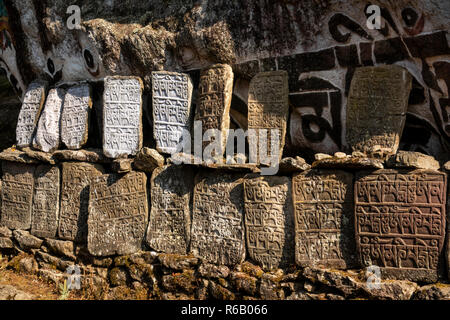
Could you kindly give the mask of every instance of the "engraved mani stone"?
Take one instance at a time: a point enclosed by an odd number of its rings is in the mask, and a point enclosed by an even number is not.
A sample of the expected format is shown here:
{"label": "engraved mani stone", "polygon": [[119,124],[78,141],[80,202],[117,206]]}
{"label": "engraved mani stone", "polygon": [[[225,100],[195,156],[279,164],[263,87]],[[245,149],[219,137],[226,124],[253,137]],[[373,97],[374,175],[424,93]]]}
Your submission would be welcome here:
{"label": "engraved mani stone", "polygon": [[182,141],[183,130],[187,130],[189,133],[192,123],[191,101],[193,86],[189,75],[181,73],[161,71],[152,71],[152,78],[153,119],[154,129],[154,137],[156,141],[156,148],[159,152],[171,154],[176,153],[178,144]]}
{"label": "engraved mani stone", "polygon": [[92,179],[106,173],[101,165],[81,162],[62,162],[62,169],[61,202],[58,232],[59,238],[76,242],[85,243],[87,238],[87,224],[90,184]]}
{"label": "engraved mani stone", "polygon": [[89,123],[89,118],[92,106],[91,93],[91,86],[87,83],[81,83],[68,88],[64,100],[64,104],[61,117],[61,140],[68,149],[81,149],[86,143],[88,139]]}
{"label": "engraved mani stone", "polygon": [[404,279],[414,281],[433,282],[437,281],[445,234],[446,175],[440,172],[427,170],[379,170],[372,172],[359,172],[356,177],[355,188],[355,207],[356,241],[357,249],[362,266],[380,266],[382,278]]}
{"label": "engraved mani stone", "polygon": [[47,238],[55,238],[57,233],[59,217],[60,191],[60,170],[58,166],[40,165],[36,168],[35,175],[34,195],[33,200],[31,222],[31,234],[38,237]]}
{"label": "engraved mani stone", "polygon": [[130,254],[135,252],[141,250],[147,225],[148,219],[147,178],[144,172],[131,172],[124,175],[120,174],[106,174],[96,178],[91,184],[89,206],[88,229],[88,241],[87,245],[89,253],[95,256],[121,255]]}
{"label": "engraved mani stone", "polygon": [[245,176],[244,189],[245,213],[244,220],[246,235],[247,250],[251,259],[266,269],[276,269],[280,267],[286,267],[294,264],[295,244],[294,216],[292,204],[291,181],[289,177],[266,176],[252,175]]}
{"label": "engraved mani stone", "polygon": [[191,193],[194,187],[194,175],[192,169],[187,166],[170,165],[160,168],[156,168],[153,172],[151,180],[151,209],[147,234],[147,244],[154,250],[161,251],[165,253],[182,254],[186,254],[190,239],[191,218],[190,217],[190,207]]}
{"label": "engraved mani stone", "polygon": [[3,173],[2,182],[2,188],[1,193],[2,203],[0,224],[11,229],[19,229],[26,230],[31,228],[31,220],[32,204],[34,188],[34,172],[36,167],[32,165],[2,161],[2,168]]}
{"label": "engraved mani stone", "polygon": [[234,265],[242,263],[245,257],[245,246],[243,218],[244,209],[243,194],[243,182],[242,175],[215,171],[202,171],[195,177],[195,181],[191,235],[191,253],[211,263],[229,265]]}
{"label": "engraved mani stone", "polygon": [[110,158],[116,158],[128,155],[135,155],[142,147],[142,96],[143,84],[141,79],[137,77],[126,77],[115,76],[111,77],[106,77],[104,81],[103,108],[103,151],[106,156]]}
{"label": "engraved mani stone", "polygon": [[[208,129],[215,129],[221,132],[220,140],[218,143],[221,147],[222,154],[211,153],[211,157],[218,158],[222,157],[226,147],[227,135],[227,129],[229,129],[230,119],[229,111],[231,105],[233,81],[233,74],[231,66],[223,64],[215,64],[201,71],[195,117],[194,121],[201,121],[202,127],[202,137]],[[202,152],[212,142],[203,141],[202,146]]]}
{"label": "engraved mani stone", "polygon": [[16,143],[19,148],[31,146],[34,134],[42,109],[44,105],[47,88],[47,83],[42,81],[35,81],[30,84],[25,93],[18,119],[16,130]]}
{"label": "engraved mani stone", "polygon": [[295,223],[296,263],[301,266],[307,266],[343,269],[355,266],[357,262],[354,240],[353,205],[353,174],[337,170],[312,170],[294,175],[293,180],[293,198],[295,217]]}
{"label": "engraved mani stone", "polygon": [[270,158],[267,156],[272,156],[272,143],[278,142],[277,150],[278,152],[278,161],[280,161],[282,156],[285,141],[286,129],[289,108],[288,99],[289,92],[288,83],[288,73],[285,71],[272,71],[270,72],[263,72],[259,73],[250,81],[248,99],[248,129],[255,129],[255,141],[254,146],[257,146],[258,155],[257,163],[261,163],[266,165],[270,165]]}
{"label": "engraved mani stone", "polygon": [[38,123],[36,133],[33,140],[33,147],[45,152],[51,152],[58,149],[60,145],[60,123],[61,113],[64,101],[65,90],[60,88],[54,88],[49,91],[46,102]]}
{"label": "engraved mani stone", "polygon": [[347,142],[353,151],[360,151],[370,155],[376,153],[380,153],[384,155],[391,154],[395,154],[398,148],[405,122],[409,96],[411,88],[412,78],[408,71],[401,67],[393,65],[388,66],[368,67],[357,68],[352,79],[349,94],[346,113],[346,138]]}

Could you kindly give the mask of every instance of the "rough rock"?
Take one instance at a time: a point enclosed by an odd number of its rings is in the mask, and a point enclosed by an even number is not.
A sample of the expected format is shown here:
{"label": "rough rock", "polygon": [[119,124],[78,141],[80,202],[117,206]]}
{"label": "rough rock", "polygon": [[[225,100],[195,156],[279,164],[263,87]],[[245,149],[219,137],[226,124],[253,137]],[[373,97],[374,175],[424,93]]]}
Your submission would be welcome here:
{"label": "rough rock", "polygon": [[220,266],[212,264],[207,263],[203,263],[198,267],[198,271],[201,276],[207,278],[227,278],[230,272],[229,268],[225,266]]}
{"label": "rough rock", "polygon": [[170,275],[166,275],[162,277],[162,287],[167,290],[173,292],[177,292],[180,290],[189,294],[193,294],[197,286],[196,281],[193,270],[186,270],[181,273],[174,273]]}
{"label": "rough rock", "polygon": [[112,286],[125,286],[127,283],[128,277],[127,272],[125,269],[118,267],[114,267],[109,273],[109,280]]}
{"label": "rough rock", "polygon": [[396,154],[389,157],[386,161],[387,167],[396,168],[411,168],[422,169],[439,170],[440,166],[439,162],[434,159],[434,157],[418,152],[406,151],[399,150]]}
{"label": "rough rock", "polygon": [[40,162],[38,160],[33,158],[28,155],[23,151],[13,148],[8,148],[0,153],[0,160],[27,164],[35,164]]}
{"label": "rough rock", "polygon": [[132,171],[132,167],[133,159],[131,159],[125,158],[127,159],[115,159],[111,164],[111,170],[116,173],[126,173]]}
{"label": "rough rock", "polygon": [[235,294],[230,291],[219,284],[217,284],[213,281],[209,281],[209,291],[211,295],[214,299],[221,300],[235,300]]}
{"label": "rough rock", "polygon": [[450,300],[450,285],[448,284],[436,283],[438,284],[432,284],[421,287],[417,290],[414,296],[415,301],[416,300]]}
{"label": "rough rock", "polygon": [[49,238],[45,239],[45,246],[52,252],[57,255],[65,257],[72,260],[75,260],[76,258],[74,254],[74,245],[72,241],[67,241],[57,240]]}
{"label": "rough rock", "polygon": [[311,168],[311,166],[302,158],[298,156],[294,158],[290,157],[284,158],[280,161],[278,174],[287,174],[295,172],[300,172],[305,171]]}
{"label": "rough rock", "polygon": [[172,254],[159,254],[158,258],[162,265],[166,267],[171,269],[178,270],[190,269],[198,265],[199,261],[199,259],[195,257],[191,256]]}
{"label": "rough rock", "polygon": [[35,296],[33,295],[20,290],[15,287],[11,285],[0,285],[0,300],[34,300]]}
{"label": "rough rock", "polygon": [[135,159],[133,163],[134,167],[138,170],[144,171],[145,172],[152,173],[156,167],[163,167],[165,159],[157,150],[145,147],[140,150]]}
{"label": "rough rock", "polygon": [[373,169],[384,169],[383,161],[374,158],[360,157],[339,157],[334,157],[330,157],[324,158],[320,160],[316,160],[311,167],[314,168],[320,168],[339,169],[350,170]]}
{"label": "rough rock", "polygon": [[35,255],[38,262],[41,267],[54,268],[55,268],[61,271],[66,272],[68,268],[74,265],[73,261],[66,260],[62,258],[56,257],[42,251],[37,251]]}
{"label": "rough rock", "polygon": [[318,161],[329,158],[332,158],[332,156],[327,154],[321,153],[316,153],[314,156],[315,160]]}
{"label": "rough rock", "polygon": [[9,238],[12,237],[12,232],[9,228],[2,226],[0,226],[0,237],[5,237]]}
{"label": "rough rock", "polygon": [[14,248],[14,245],[11,239],[10,238],[0,237],[0,248],[3,249],[10,249]]}
{"label": "rough rock", "polygon": [[36,237],[32,235],[27,231],[21,230],[15,230],[14,229],[13,234],[14,239],[18,242],[20,248],[27,251],[33,249],[38,249],[42,246],[43,240]]}
{"label": "rough rock", "polygon": [[252,296],[256,294],[258,287],[258,282],[257,278],[248,275],[248,274],[241,272],[231,272],[229,278],[230,276],[230,281],[233,285],[234,288],[239,292],[250,295]]}
{"label": "rough rock", "polygon": [[83,149],[81,150],[58,150],[53,153],[53,157],[61,161],[76,161],[94,163],[110,163],[111,159],[108,158],[103,155],[103,151],[99,149]]}

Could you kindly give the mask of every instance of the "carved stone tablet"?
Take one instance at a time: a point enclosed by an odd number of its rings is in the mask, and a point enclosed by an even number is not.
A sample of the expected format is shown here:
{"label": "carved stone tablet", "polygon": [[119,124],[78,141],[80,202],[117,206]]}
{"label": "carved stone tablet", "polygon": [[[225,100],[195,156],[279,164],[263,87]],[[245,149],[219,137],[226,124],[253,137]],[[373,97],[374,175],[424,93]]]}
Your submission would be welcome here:
{"label": "carved stone tablet", "polygon": [[47,87],[47,83],[42,81],[34,81],[29,86],[24,96],[22,106],[19,115],[16,130],[16,143],[19,148],[31,146],[35,130],[44,104]]}
{"label": "carved stone tablet", "polygon": [[381,267],[381,273],[382,277],[415,281],[435,282],[438,278],[438,268],[444,243],[445,231],[446,177],[444,173],[424,170],[407,171],[401,170],[379,170],[374,172],[361,172],[357,174],[355,186],[355,205],[356,243],[361,262],[365,266],[375,265]]}
{"label": "carved stone tablet", "polygon": [[35,166],[25,164],[3,161],[2,166],[3,175],[2,182],[2,188],[1,192],[2,202],[1,215],[0,224],[11,229],[21,229],[26,230],[31,228],[31,221],[32,203],[34,188],[34,176]]}
{"label": "carved stone tablet", "polygon": [[64,105],[61,117],[61,139],[68,149],[80,149],[85,145],[88,139],[89,123],[89,117],[92,105],[91,94],[91,89],[89,83],[83,83],[70,87],[67,91],[64,101]]}
{"label": "carved stone tablet", "polygon": [[381,153],[384,155],[396,153],[405,122],[412,77],[407,70],[395,65],[388,66],[368,67],[357,68],[352,79],[347,106],[346,136],[347,142],[353,151],[360,151],[370,155],[374,153]]}
{"label": "carved stone tablet", "polygon": [[[202,135],[209,129],[217,129],[221,131],[221,139],[220,144],[222,148],[222,154],[212,154],[213,157],[221,157],[225,151],[227,136],[227,130],[229,126],[230,119],[229,112],[232,97],[233,75],[231,66],[223,64],[217,64],[201,71],[196,110],[195,121],[201,121],[202,125]],[[209,142],[203,142],[202,146],[202,150],[211,143]]]}
{"label": "carved stone tablet", "polygon": [[186,254],[190,239],[191,218],[190,217],[190,205],[191,193],[194,187],[194,176],[191,168],[184,166],[171,165],[160,168],[156,168],[153,172],[151,180],[151,209],[147,234],[147,242],[150,247],[155,250],[167,253]]}
{"label": "carved stone tablet", "polygon": [[[288,83],[288,73],[285,71],[274,71],[270,72],[262,72],[257,74],[250,82],[248,100],[248,129],[254,129],[256,134],[257,142],[256,147],[260,144],[266,148],[261,156],[258,156],[257,163],[269,164],[267,155],[272,155],[271,142],[276,133],[279,142],[278,146],[279,156],[279,160],[281,160],[285,140],[287,119],[289,110],[288,97],[289,92]],[[257,149],[259,155],[261,150]],[[277,129],[277,132],[271,129]]]}
{"label": "carved stone tablet", "polygon": [[245,215],[244,222],[246,230],[246,235],[247,247],[250,258],[257,263],[267,269],[275,269],[279,267],[292,265],[295,263],[294,258],[295,247],[294,230],[294,218],[291,193],[291,180],[287,177],[248,175],[245,180],[244,187]]}
{"label": "carved stone tablet", "polygon": [[63,162],[62,167],[61,205],[60,212],[60,218],[58,230],[58,234],[59,238],[79,242],[86,242],[87,232],[87,223],[90,185],[92,179],[103,174],[104,170],[101,165],[79,162]]}
{"label": "carved stone tablet", "polygon": [[296,248],[296,263],[301,266],[326,267],[344,269],[355,266],[357,258],[355,253],[354,236],[354,225],[352,217],[353,207],[353,174],[342,171],[311,170],[300,174],[296,174],[293,178],[293,197],[295,214]]}
{"label": "carved stone tablet", "polygon": [[103,175],[95,179],[91,184],[89,206],[88,229],[88,250],[92,255],[99,256],[104,256],[117,254],[122,255],[129,254],[141,250],[148,218],[147,179],[145,173],[139,172],[131,172],[125,175],[117,174],[109,174]]}
{"label": "carved stone tablet", "polygon": [[32,210],[31,229],[31,234],[38,237],[49,238],[54,238],[56,235],[58,227],[59,216],[60,184],[60,170],[58,166],[41,165],[36,168],[35,175],[35,184]]}
{"label": "carved stone tablet", "polygon": [[60,118],[64,100],[65,90],[58,88],[52,88],[49,92],[44,108],[39,120],[35,136],[33,142],[33,147],[45,152],[51,152],[59,148],[60,144]]}
{"label": "carved stone tablet", "polygon": [[137,77],[106,77],[104,81],[103,110],[103,151],[106,156],[112,158],[116,158],[127,155],[135,155],[142,147],[142,94],[143,84],[141,79]]}
{"label": "carved stone tablet", "polygon": [[193,86],[189,75],[180,73],[160,71],[152,71],[152,88],[153,110],[154,136],[156,143],[156,148],[159,152],[171,154],[176,152],[176,148],[182,138],[183,129],[190,131],[192,121],[191,102],[192,90]]}
{"label": "carved stone tablet", "polygon": [[242,263],[245,257],[244,231],[243,220],[244,205],[243,200],[243,182],[242,175],[215,171],[200,172],[195,179],[191,236],[191,252],[195,255],[211,263],[229,265],[233,265]]}

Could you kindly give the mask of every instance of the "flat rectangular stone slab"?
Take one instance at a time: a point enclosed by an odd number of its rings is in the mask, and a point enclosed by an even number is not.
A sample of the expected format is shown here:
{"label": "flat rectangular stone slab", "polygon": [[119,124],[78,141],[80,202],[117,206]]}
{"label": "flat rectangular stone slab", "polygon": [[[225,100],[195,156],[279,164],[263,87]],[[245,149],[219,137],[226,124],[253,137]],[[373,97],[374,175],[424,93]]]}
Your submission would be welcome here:
{"label": "flat rectangular stone slab", "polygon": [[353,267],[357,264],[357,258],[355,252],[353,214],[353,174],[337,170],[313,170],[294,175],[293,180],[293,196],[295,215],[296,249],[296,263],[301,266],[324,267],[328,268],[345,269]]}
{"label": "flat rectangular stone slab", "polygon": [[156,148],[159,152],[171,154],[175,153],[182,138],[183,130],[190,131],[192,123],[191,100],[193,86],[189,75],[181,73],[161,71],[152,71],[152,78],[153,121],[154,135],[156,142]]}
{"label": "flat rectangular stone slab", "polygon": [[361,151],[368,155],[376,153],[380,153],[384,155],[391,154],[395,154],[398,148],[405,122],[409,96],[411,88],[412,78],[406,69],[393,65],[387,66],[367,67],[357,68],[352,79],[348,99],[346,113],[346,139],[349,146],[355,151]]}
{"label": "flat rectangular stone slab", "polygon": [[375,265],[381,268],[382,278],[403,279],[412,281],[435,282],[438,278],[439,263],[444,243],[445,232],[446,178],[445,174],[437,171],[421,170],[408,171],[404,170],[379,170],[374,172],[361,172],[356,175],[355,193],[356,244],[361,263],[365,266]]}
{"label": "flat rectangular stone slab", "polygon": [[230,265],[234,265],[242,263],[245,258],[245,246],[243,218],[244,211],[243,192],[243,182],[242,175],[238,174],[231,174],[214,170],[212,171],[202,171],[195,177],[195,181],[191,237],[191,253],[211,263]]}
{"label": "flat rectangular stone slab", "polygon": [[[201,121],[202,125],[202,137],[207,130],[212,129],[216,129],[221,131],[220,141],[216,141],[221,148],[221,154],[217,154],[212,152],[211,156],[215,158],[221,158],[225,151],[227,138],[227,129],[229,129],[230,117],[229,112],[231,104],[233,84],[233,74],[231,66],[223,64],[215,64],[201,71],[197,102],[196,108],[195,121]],[[202,152],[208,146],[212,142],[203,142],[202,147]]]}
{"label": "flat rectangular stone slab", "polygon": [[143,84],[141,79],[137,77],[125,77],[115,76],[113,77],[106,77],[104,81],[103,108],[103,151],[106,156],[112,158],[116,158],[128,155],[136,155],[138,151],[142,148],[142,96]]}
{"label": "flat rectangular stone slab", "polygon": [[35,184],[32,210],[31,229],[31,234],[38,237],[45,238],[52,238],[56,237],[58,227],[60,198],[60,170],[58,166],[41,165],[36,168],[35,175]]}
{"label": "flat rectangular stone slab", "polygon": [[44,105],[47,88],[48,83],[41,81],[34,81],[29,86],[24,96],[22,106],[20,111],[16,128],[16,143],[19,148],[31,146],[34,134],[42,109]]}
{"label": "flat rectangular stone slab", "polygon": [[246,241],[249,258],[266,269],[276,269],[280,267],[285,267],[294,264],[295,248],[294,211],[293,213],[292,199],[291,180],[289,177],[263,176],[253,174],[245,175],[244,190],[245,212],[244,222],[246,231]]}
{"label": "flat rectangular stone slab", "polygon": [[64,101],[65,90],[61,88],[54,88],[49,91],[44,108],[38,122],[36,133],[33,140],[33,147],[44,152],[53,152],[59,148],[61,139],[60,138],[60,119]]}
{"label": "flat rectangular stone slab", "polygon": [[147,244],[154,250],[161,251],[165,253],[182,254],[186,254],[190,240],[191,222],[190,211],[190,206],[191,194],[194,187],[194,175],[191,167],[186,166],[170,165],[165,167],[156,168],[153,172],[151,180],[151,209],[147,234]]}
{"label": "flat rectangular stone slab", "polygon": [[91,184],[89,206],[88,229],[88,241],[87,246],[90,253],[95,256],[121,255],[130,254],[142,249],[142,245],[148,221],[147,177],[143,172],[130,172],[125,175],[119,174],[109,174],[103,175],[95,179]]}
{"label": "flat rectangular stone slab", "polygon": [[87,224],[90,184],[93,179],[105,173],[104,168],[100,165],[81,162],[63,162],[62,167],[61,204],[60,213],[60,218],[58,230],[58,236],[62,239],[85,243],[87,238]]}
{"label": "flat rectangular stone slab", "polygon": [[64,100],[64,104],[61,117],[61,140],[68,149],[81,149],[86,143],[88,139],[89,123],[89,118],[92,105],[91,94],[91,86],[87,83],[81,83],[68,88]]}
{"label": "flat rectangular stone slab", "polygon": [[[278,142],[278,161],[281,161],[285,140],[287,122],[288,118],[289,106],[288,97],[289,93],[288,82],[288,73],[285,71],[273,71],[269,72],[263,72],[259,73],[250,81],[248,99],[248,129],[255,129],[255,138],[257,139],[253,145],[257,147],[257,155],[258,153],[257,163],[271,165],[267,161],[272,154],[271,143],[276,134],[270,130],[274,129],[278,130],[277,136]],[[263,148],[261,151],[259,147]]]}
{"label": "flat rectangular stone slab", "polygon": [[34,188],[34,172],[36,167],[32,165],[2,161],[2,169],[3,173],[2,182],[1,195],[2,201],[0,224],[11,229],[19,229],[26,230],[31,228],[31,217]]}

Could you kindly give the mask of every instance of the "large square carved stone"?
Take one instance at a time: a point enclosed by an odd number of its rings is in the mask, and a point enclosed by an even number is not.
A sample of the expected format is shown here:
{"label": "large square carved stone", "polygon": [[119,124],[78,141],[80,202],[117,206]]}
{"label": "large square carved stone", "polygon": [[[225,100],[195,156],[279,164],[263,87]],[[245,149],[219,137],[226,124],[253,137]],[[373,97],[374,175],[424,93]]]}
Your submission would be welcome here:
{"label": "large square carved stone", "polygon": [[91,182],[89,205],[88,230],[88,239],[87,243],[88,251],[94,256],[123,255],[133,253],[142,249],[142,245],[148,221],[147,176],[142,172],[131,172],[124,175],[120,174],[108,174],[98,177]]}
{"label": "large square carved stone", "polygon": [[103,108],[103,151],[106,156],[112,158],[116,158],[129,155],[135,155],[142,147],[142,96],[143,84],[141,79],[137,77],[126,77],[115,76],[111,77],[106,77],[104,81]]}
{"label": "large square carved stone", "polygon": [[357,174],[355,186],[355,205],[356,243],[361,263],[365,266],[377,266],[381,268],[381,274],[383,278],[403,279],[418,281],[433,282],[437,281],[445,234],[446,177],[444,173],[435,171],[419,170],[410,171],[402,170],[379,170],[374,172],[361,172]]}
{"label": "large square carved stone", "polygon": [[211,263],[230,265],[240,264],[244,261],[245,255],[244,230],[243,219],[244,210],[243,193],[243,182],[242,175],[216,171],[202,171],[195,177],[195,181],[191,237],[191,252],[195,255]]}
{"label": "large square carved stone", "polygon": [[166,253],[183,254],[187,253],[190,237],[191,226],[190,207],[191,194],[194,187],[194,175],[192,169],[187,166],[171,165],[157,168],[153,172],[151,180],[151,209],[147,234],[147,243],[152,249]]}
{"label": "large square carved stone", "polygon": [[293,180],[293,196],[295,217],[296,247],[296,263],[301,266],[326,267],[340,269],[347,269],[356,265],[356,256],[354,238],[353,209],[353,174],[344,171],[334,170],[320,170],[315,169],[294,175]]}
{"label": "large square carved stone", "polygon": [[250,260],[251,259],[266,269],[275,269],[279,267],[285,267],[294,264],[295,243],[294,216],[292,201],[291,179],[287,177],[267,176],[264,177],[257,174],[245,175],[244,191],[245,211],[244,221],[246,232],[246,242]]}
{"label": "large square carved stone", "polygon": [[348,145],[355,151],[360,151],[370,155],[376,153],[380,153],[384,155],[391,154],[395,154],[398,148],[405,122],[409,96],[412,84],[412,78],[406,69],[393,65],[386,66],[368,67],[357,68],[352,79],[347,103],[346,138]]}

